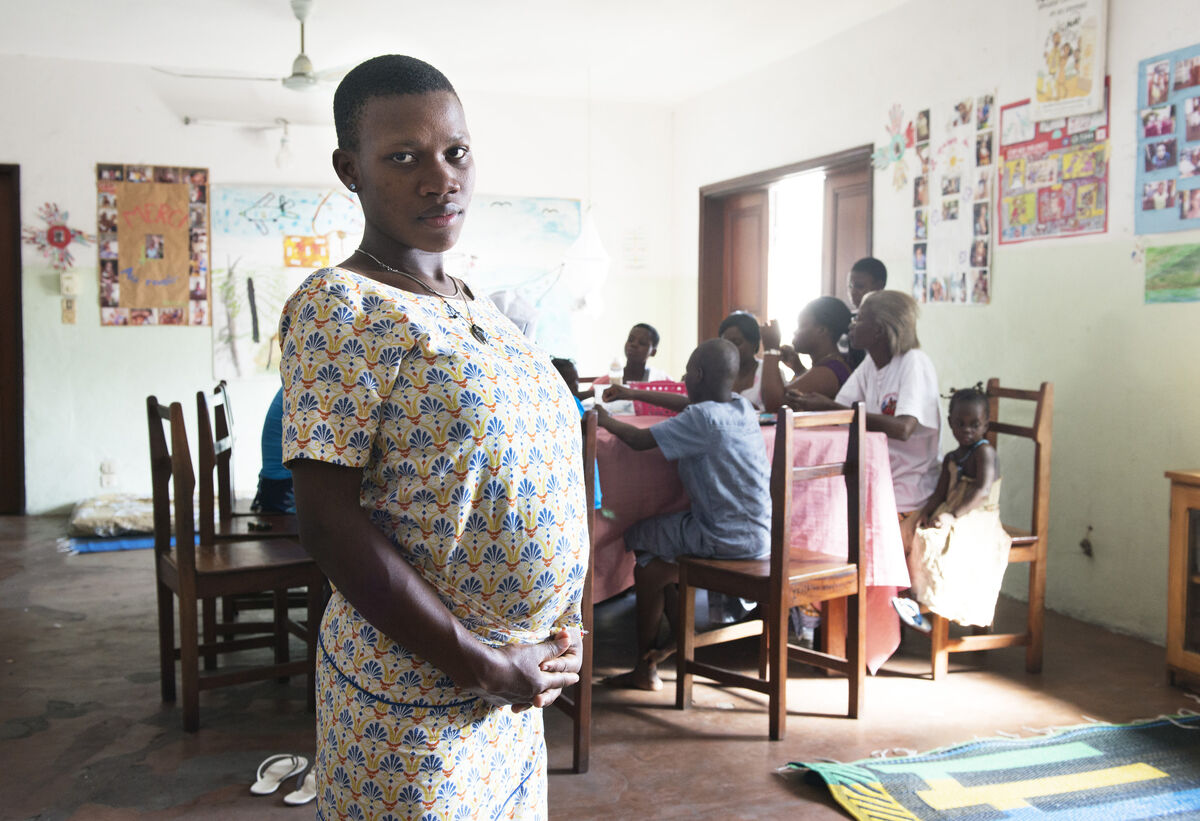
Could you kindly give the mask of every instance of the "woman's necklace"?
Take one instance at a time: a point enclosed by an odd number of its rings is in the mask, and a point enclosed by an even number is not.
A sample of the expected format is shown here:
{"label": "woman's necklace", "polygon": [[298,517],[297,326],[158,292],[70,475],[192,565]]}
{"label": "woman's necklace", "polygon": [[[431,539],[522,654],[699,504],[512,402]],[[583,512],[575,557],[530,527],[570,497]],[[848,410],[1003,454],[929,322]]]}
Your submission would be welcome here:
{"label": "woman's necklace", "polygon": [[487,334],[478,324],[474,323],[468,301],[456,279],[451,278],[454,283],[455,289],[453,293],[449,295],[442,294],[420,278],[405,271],[393,267],[385,263],[374,255],[359,246],[356,250],[369,258],[382,268],[388,271],[405,277],[415,282],[432,295],[439,297],[449,317],[453,319],[459,318],[460,314],[447,302],[447,295],[451,298],[461,297],[466,310],[472,336],[482,344],[488,343],[489,339]]}

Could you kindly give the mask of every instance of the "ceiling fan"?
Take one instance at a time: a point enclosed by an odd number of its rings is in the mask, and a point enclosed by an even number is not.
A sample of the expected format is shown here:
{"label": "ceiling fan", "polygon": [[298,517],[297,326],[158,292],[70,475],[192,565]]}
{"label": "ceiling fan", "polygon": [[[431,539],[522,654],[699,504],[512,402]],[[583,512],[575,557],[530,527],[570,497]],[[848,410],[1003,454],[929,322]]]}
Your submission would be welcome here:
{"label": "ceiling fan", "polygon": [[176,71],[155,67],[155,70],[173,76],[194,79],[236,80],[280,82],[287,89],[297,91],[311,91],[326,83],[337,82],[346,72],[349,67],[341,66],[317,72],[305,51],[305,24],[311,10],[314,0],[289,0],[292,11],[300,26],[300,50],[292,64],[291,73],[284,77],[274,76],[257,76],[237,74],[204,74]]}

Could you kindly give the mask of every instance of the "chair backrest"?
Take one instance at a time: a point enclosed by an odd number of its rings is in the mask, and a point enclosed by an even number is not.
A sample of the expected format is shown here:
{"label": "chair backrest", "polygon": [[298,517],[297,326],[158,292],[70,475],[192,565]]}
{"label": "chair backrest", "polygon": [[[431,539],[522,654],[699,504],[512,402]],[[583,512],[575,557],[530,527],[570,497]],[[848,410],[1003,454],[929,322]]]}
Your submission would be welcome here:
{"label": "chair backrest", "polygon": [[[686,394],[687,390],[685,383],[666,380],[646,382],[631,382],[627,385],[632,389],[681,394]],[[668,417],[677,415],[677,411],[634,399],[633,404],[634,414],[640,416],[664,416]]]}
{"label": "chair backrest", "polygon": [[[847,562],[859,565],[859,594],[865,594],[865,575],[861,559],[865,533],[864,513],[862,503],[865,496],[864,440],[866,414],[862,403],[857,403],[853,409],[847,410],[796,413],[786,406],[780,409],[777,416],[770,485],[772,500],[772,529],[771,575],[785,584],[789,574],[793,488],[795,482],[840,476],[845,477],[847,506]],[[796,430],[834,426],[847,428],[847,449],[844,461],[796,467],[793,458],[793,435]],[[782,596],[782,585],[771,592]]]}
{"label": "chair backrest", "polygon": [[[997,447],[999,433],[1029,439],[1034,443],[1034,466],[1030,534],[1038,538],[1043,552],[1049,517],[1050,466],[1052,439],[1053,396],[1053,383],[1043,382],[1038,390],[1026,390],[1001,387],[998,377],[988,380],[986,392],[989,404],[989,424],[987,438],[993,447]],[[1035,402],[1033,423],[1029,426],[1012,424],[999,420],[1000,399],[1009,399]]]}
{"label": "chair backrest", "polygon": [[[221,380],[208,396],[202,391],[197,393],[197,410],[199,447],[198,460],[201,477],[210,476],[215,470],[215,505],[219,519],[225,521],[233,517],[233,507],[236,500],[232,470],[233,418],[226,380]],[[202,506],[212,506],[213,498],[203,498],[207,484],[209,494],[213,494],[212,481],[201,484]]]}
{"label": "chair backrest", "polygon": [[[153,395],[147,398],[147,408],[151,465],[154,535],[154,547],[156,558],[171,551],[174,535],[176,560],[181,578],[194,576],[195,560],[193,512],[193,497],[195,482],[181,403],[176,402],[163,407]],[[174,492],[174,528],[172,528],[172,488]],[[168,425],[170,432],[169,440],[166,431]]]}

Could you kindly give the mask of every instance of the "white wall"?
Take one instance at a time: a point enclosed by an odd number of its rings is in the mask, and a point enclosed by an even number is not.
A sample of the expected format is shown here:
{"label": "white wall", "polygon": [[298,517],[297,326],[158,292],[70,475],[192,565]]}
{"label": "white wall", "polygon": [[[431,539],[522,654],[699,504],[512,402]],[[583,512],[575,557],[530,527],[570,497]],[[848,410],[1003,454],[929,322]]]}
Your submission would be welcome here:
{"label": "white wall", "polygon": [[[99,326],[97,264],[94,247],[73,246],[81,285],[77,324],[60,324],[57,274],[30,246],[24,246],[23,295],[27,509],[34,514],[60,509],[101,492],[99,466],[106,459],[116,462],[116,491],[150,493],[144,404],[146,394],[182,402],[192,418],[196,391],[213,385],[210,328],[115,328]],[[21,165],[22,224],[42,225],[35,211],[42,202],[54,201],[71,213],[70,225],[95,232],[95,162],[121,162],[208,167],[214,183],[279,183],[337,185],[328,160],[335,141],[332,127],[292,126],[290,133],[293,159],[287,171],[274,166],[280,132],[229,125],[185,125],[156,94],[161,85],[148,70],[125,66],[5,56],[0,58],[0,74],[24,80],[0,85],[0,162]],[[671,285],[665,276],[639,292],[643,272],[627,272],[620,249],[629,233],[646,234],[646,258],[654,271],[667,271],[668,231],[662,223],[670,199],[670,115],[666,110],[643,105],[595,104],[589,114],[587,102],[481,95],[462,90],[479,166],[479,192],[584,198],[588,195],[588,128],[593,129],[591,189],[602,237],[613,259],[605,309],[580,356],[581,366],[607,361],[630,325],[642,318],[638,303]],[[253,492],[258,466],[258,426],[275,388],[271,382],[238,382],[231,387],[239,428],[235,480],[242,495]],[[274,114],[264,109],[260,122],[272,122]]]}
{"label": "white wall", "polygon": [[[1107,235],[997,247],[993,267],[993,305],[980,309],[942,305],[925,306],[919,335],[938,368],[942,390],[995,376],[1020,387],[1053,380],[1056,387],[1048,604],[1053,609],[1161,642],[1164,634],[1168,502],[1163,470],[1200,465],[1200,435],[1193,421],[1200,398],[1200,371],[1194,358],[1200,336],[1200,304],[1143,305],[1142,267],[1132,260],[1137,61],[1200,41],[1193,0],[1110,0],[1108,65],[1112,80],[1109,228]],[[697,189],[703,185],[885,139],[888,108],[899,101],[910,119],[917,109],[997,87],[999,104],[1027,98],[1038,45],[1033,38],[1033,3],[980,0],[915,0],[905,6],[803,54],[693,100],[676,110],[674,210],[680,227],[674,238],[678,305],[694,306],[697,263]],[[910,288],[911,193],[893,191],[890,171],[875,175],[875,253],[889,265],[892,288]],[[695,339],[694,309],[680,320],[674,347]],[[1147,244],[1198,242],[1200,231],[1146,237]],[[1013,485],[1019,485],[1022,460],[1001,454]],[[1087,558],[1077,546],[1091,524],[1095,557]],[[1008,587],[1018,593],[1024,587],[1015,570],[1009,574]]]}

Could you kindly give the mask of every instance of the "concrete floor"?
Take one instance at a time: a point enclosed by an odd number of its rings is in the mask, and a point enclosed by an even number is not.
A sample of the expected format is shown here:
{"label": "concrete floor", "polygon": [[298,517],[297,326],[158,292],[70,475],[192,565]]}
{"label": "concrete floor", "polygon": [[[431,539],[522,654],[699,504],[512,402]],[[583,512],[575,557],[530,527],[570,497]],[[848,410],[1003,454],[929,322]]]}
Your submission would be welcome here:
{"label": "concrete floor", "polygon": [[[178,709],[159,700],[152,566],[150,551],[65,556],[55,548],[64,523],[58,518],[0,517],[0,819],[260,819],[313,818],[313,807],[289,808],[276,796],[254,797],[247,790],[258,762],[277,751],[313,755],[313,716],[304,710],[302,682],[254,684],[202,693],[200,732],[182,733]],[[829,758],[850,762],[886,748],[929,749],[982,736],[1082,723],[1086,716],[1120,723],[1197,706],[1183,691],[1167,687],[1161,648],[1050,613],[1044,674],[1032,677],[1023,671],[1023,650],[1002,650],[955,664],[945,683],[926,680],[928,640],[909,634],[906,647],[868,685],[866,715],[857,722],[832,716],[845,707],[845,682],[795,670],[789,688],[790,711],[786,741],[768,742],[763,698],[741,690],[696,685],[694,709],[673,710],[673,671],[664,669],[667,690],[657,694],[596,689],[591,772],[570,775],[569,721],[556,709],[546,713],[550,763],[550,805],[553,818],[843,819],[822,790],[775,773],[787,761]],[[632,598],[625,596],[597,608],[598,676],[621,669],[632,661]],[[1001,619],[1019,611],[1017,604],[1003,601]]]}

